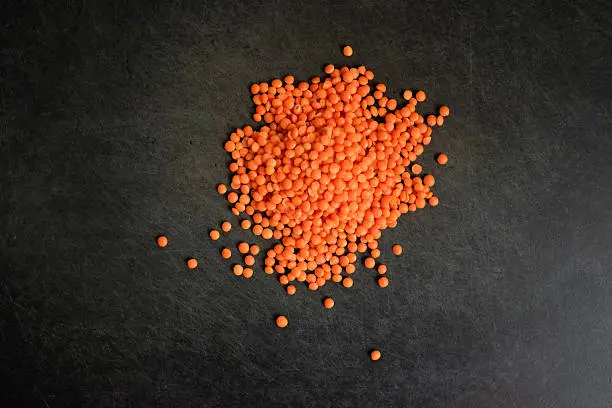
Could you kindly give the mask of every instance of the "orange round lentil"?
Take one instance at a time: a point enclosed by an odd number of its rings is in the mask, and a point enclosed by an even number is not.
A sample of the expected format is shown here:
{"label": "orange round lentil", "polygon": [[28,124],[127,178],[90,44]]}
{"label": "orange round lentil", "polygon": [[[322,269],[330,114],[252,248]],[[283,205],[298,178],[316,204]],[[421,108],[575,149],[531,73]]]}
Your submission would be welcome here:
{"label": "orange round lentil", "polygon": [[243,273],[244,268],[241,265],[237,264],[233,266],[233,271],[234,275],[239,276],[241,276]]}
{"label": "orange round lentil", "polygon": [[353,51],[352,47],[347,45],[348,46],[343,47],[343,49],[342,51],[343,55],[348,57],[353,55]]}
{"label": "orange round lentil", "polygon": [[330,309],[334,307],[335,303],[333,299],[328,297],[326,298],[325,298],[323,303],[324,303],[325,308]]}
{"label": "orange round lentil", "polygon": [[442,165],[443,165],[447,164],[448,160],[448,158],[446,154],[442,153],[437,156],[437,162]]}
{"label": "orange round lentil", "polygon": [[228,248],[223,248],[221,252],[222,257],[225,259],[229,259],[231,256],[231,250]]}
{"label": "orange round lentil", "polygon": [[285,328],[288,324],[288,320],[285,316],[281,315],[276,318],[276,325],[280,328]]}
{"label": "orange round lentil", "polygon": [[395,255],[398,256],[402,254],[403,250],[402,246],[398,244],[394,244],[396,245],[393,245],[392,250]]}
{"label": "orange round lentil", "polygon": [[234,202],[235,204],[238,200],[238,195],[236,192],[232,191],[227,196],[228,201],[233,204]]}
{"label": "orange round lentil", "polygon": [[372,350],[370,353],[370,357],[372,361],[376,361],[380,359],[381,357],[381,352],[378,350]]}
{"label": "orange round lentil", "polygon": [[369,258],[366,258],[364,263],[367,268],[370,269],[374,268],[375,264],[375,259],[371,257],[367,257]]}
{"label": "orange round lentil", "polygon": [[255,263],[255,258],[251,255],[246,255],[244,258],[244,260],[245,264],[249,266],[253,266]]}
{"label": "orange round lentil", "polygon": [[166,247],[168,244],[168,240],[166,236],[162,235],[160,236],[158,236],[156,241],[158,246],[164,248],[162,247]]}
{"label": "orange round lentil", "polygon": [[237,247],[239,252],[242,254],[246,254],[249,252],[249,248],[250,248],[249,244],[245,242],[240,242]]}
{"label": "orange round lentil", "polygon": [[195,258],[191,258],[187,260],[187,265],[189,269],[194,269],[198,266],[198,262]]}
{"label": "orange round lentil", "polygon": [[435,186],[435,178],[431,175],[425,175],[427,176],[423,177],[423,184],[429,187],[432,187],[434,184]]}
{"label": "orange round lentil", "polygon": [[226,221],[222,223],[221,228],[224,232],[229,232],[231,230],[232,226],[230,222]]}
{"label": "orange round lentil", "polygon": [[273,236],[273,231],[269,228],[264,228],[261,235],[263,238],[267,240],[272,238]]}

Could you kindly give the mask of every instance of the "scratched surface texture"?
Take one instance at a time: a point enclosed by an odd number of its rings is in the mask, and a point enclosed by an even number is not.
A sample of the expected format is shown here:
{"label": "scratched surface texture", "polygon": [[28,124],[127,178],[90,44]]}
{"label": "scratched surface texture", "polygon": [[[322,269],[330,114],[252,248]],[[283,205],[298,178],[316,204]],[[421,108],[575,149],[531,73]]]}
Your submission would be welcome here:
{"label": "scratched surface texture", "polygon": [[[19,1],[3,2],[1,7],[0,188],[1,205],[0,340],[0,406],[261,407],[509,407],[588,408],[610,407],[612,399],[612,104],[612,7],[608,1],[466,1],[414,2],[394,1],[308,2],[210,1],[180,5],[172,3],[73,1],[34,5]],[[445,102],[454,112],[419,162],[436,177],[441,205],[402,217],[397,228],[385,232],[381,242],[392,285],[383,290],[376,286],[374,274],[359,266],[352,291],[330,284],[320,291],[288,297],[277,282],[258,266],[253,280],[236,279],[217,251],[248,236],[237,229],[214,244],[206,237],[210,228],[232,216],[214,186],[228,180],[228,159],[221,146],[233,127],[251,123],[250,83],[292,73],[302,80],[320,74],[324,63],[366,64],[398,97],[404,88],[427,90],[424,113]],[[451,162],[444,168],[432,165],[435,152],[447,152]],[[288,329],[276,329],[272,318],[280,312],[290,317]],[[166,233],[171,244],[163,251],[153,245],[157,233]],[[183,265],[186,256],[198,257],[201,267],[190,273]],[[347,60],[338,51],[341,44],[351,43],[357,52]],[[323,296],[333,296],[337,305],[331,312],[320,306]],[[366,353],[373,347],[382,350],[382,360],[373,364]],[[405,255],[392,258],[389,246],[402,242]]]}

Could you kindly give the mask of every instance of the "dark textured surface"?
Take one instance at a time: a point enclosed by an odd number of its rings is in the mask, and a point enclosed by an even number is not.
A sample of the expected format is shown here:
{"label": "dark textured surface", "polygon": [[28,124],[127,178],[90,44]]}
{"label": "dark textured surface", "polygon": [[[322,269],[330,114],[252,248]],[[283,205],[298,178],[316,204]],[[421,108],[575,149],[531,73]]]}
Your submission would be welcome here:
{"label": "dark textured surface", "polygon": [[[403,407],[609,407],[612,400],[612,286],[610,277],[612,230],[612,114],[611,7],[607,1],[492,2],[306,2],[302,4],[228,1],[179,6],[168,3],[155,7],[130,1],[120,6],[74,1],[34,6],[19,1],[2,3],[0,124],[1,266],[0,295],[0,406],[10,406]],[[441,206],[403,217],[396,229],[385,232],[382,243],[392,285],[384,291],[376,286],[373,274],[358,267],[354,291],[332,286],[312,295],[301,289],[292,299],[258,267],[252,280],[237,280],[218,256],[218,248],[246,236],[237,230],[214,245],[207,237],[209,228],[230,215],[214,187],[228,177],[222,143],[232,128],[250,122],[249,82],[291,73],[303,80],[319,73],[323,64],[346,62],[369,65],[396,95],[405,87],[428,90],[427,112],[440,103],[449,103],[454,114],[420,162],[437,177]],[[272,317],[281,311],[291,318],[287,330],[275,329]],[[433,152],[448,152],[451,162],[444,169],[433,165]],[[170,247],[159,251],[152,240],[161,231],[170,237]],[[195,272],[185,271],[184,258],[194,255],[203,265]],[[338,45],[348,42],[356,48],[355,57],[343,59]],[[383,350],[383,360],[373,364],[366,354],[372,346]],[[390,245],[403,242],[406,254],[400,258],[390,257]],[[333,295],[337,306],[330,312],[319,305],[324,295]]]}

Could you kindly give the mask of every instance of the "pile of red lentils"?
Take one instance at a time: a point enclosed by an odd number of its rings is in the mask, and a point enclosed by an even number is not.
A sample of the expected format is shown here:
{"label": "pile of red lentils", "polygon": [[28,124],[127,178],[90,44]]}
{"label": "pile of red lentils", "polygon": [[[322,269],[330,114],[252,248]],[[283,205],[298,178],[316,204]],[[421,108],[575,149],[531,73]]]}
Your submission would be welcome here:
{"label": "pile of red lentils", "polygon": [[[400,215],[440,203],[432,190],[436,180],[431,174],[423,175],[423,167],[416,162],[431,141],[433,130],[443,124],[450,111],[447,106],[440,107],[437,115],[423,116],[416,111],[417,104],[426,100],[425,91],[404,90],[402,102],[386,96],[387,88],[383,83],[374,83],[375,74],[364,66],[357,67],[326,65],[324,77],[314,77],[308,82],[297,82],[293,76],[252,84],[250,88],[255,109],[252,119],[262,124],[258,129],[248,126],[234,130],[223,147],[232,157],[230,190],[222,183],[217,188],[218,193],[226,196],[234,214],[241,217],[240,227],[275,243],[265,254],[265,274],[276,275],[290,296],[296,293],[295,282],[303,282],[313,292],[331,281],[349,288],[354,284],[351,276],[356,270],[357,253],[369,253],[364,265],[379,272],[378,285],[383,288],[389,285],[386,265],[378,261],[381,255],[378,242],[384,229],[396,227]],[[260,247],[241,242],[235,247],[243,257],[243,264],[234,264],[231,269],[235,275],[250,279]],[[288,323],[286,316],[277,316],[277,325],[284,328]],[[223,248],[220,255],[227,260],[232,256],[231,248]],[[220,225],[223,232],[229,232],[233,225],[227,220]],[[439,154],[436,161],[443,166],[449,160],[445,154]],[[323,303],[326,308],[334,307],[334,299],[326,298]],[[221,232],[212,229],[209,236],[214,240],[219,239]],[[402,253],[401,245],[393,245],[392,252],[398,256]],[[192,269],[197,267],[196,259],[189,259],[186,264]],[[342,49],[345,56],[353,55],[352,47]],[[164,236],[157,238],[160,246],[168,245]],[[372,350],[372,360],[380,358],[380,351]]]}

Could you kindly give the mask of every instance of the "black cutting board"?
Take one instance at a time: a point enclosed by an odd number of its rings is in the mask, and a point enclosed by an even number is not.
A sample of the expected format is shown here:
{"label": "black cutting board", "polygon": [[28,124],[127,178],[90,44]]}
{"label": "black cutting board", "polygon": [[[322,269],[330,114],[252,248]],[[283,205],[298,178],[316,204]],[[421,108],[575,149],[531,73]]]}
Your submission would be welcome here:
{"label": "black cutting board", "polygon": [[[0,127],[1,266],[0,371],[2,406],[411,407],[607,407],[612,399],[612,290],[610,276],[612,231],[611,6],[607,1],[572,2],[468,1],[241,2],[232,0],[188,5],[76,1],[35,5],[12,1],[2,5]],[[403,216],[395,229],[385,231],[381,243],[391,285],[380,290],[372,272],[358,266],[352,291],[332,284],[313,294],[301,288],[292,298],[258,266],[252,280],[236,279],[218,249],[248,236],[238,228],[214,244],[207,233],[222,220],[234,219],[214,187],[229,178],[223,144],[234,127],[252,124],[249,84],[292,73],[301,81],[321,74],[325,63],[367,65],[396,97],[405,89],[424,89],[428,95],[422,113],[447,103],[453,112],[419,162],[435,176],[440,205]],[[280,331],[272,320],[278,312],[289,316],[289,327]],[[451,161],[444,168],[433,163],[435,153],[447,152]],[[162,251],[153,242],[159,232],[169,236],[170,245]],[[201,260],[197,271],[187,271],[183,261],[191,255]],[[382,359],[374,364],[367,356],[371,347],[382,350]],[[324,296],[332,296],[337,304],[331,312],[320,305]],[[340,55],[341,45],[349,43],[356,52],[350,59]],[[391,257],[391,244],[403,243],[404,256]]]}

